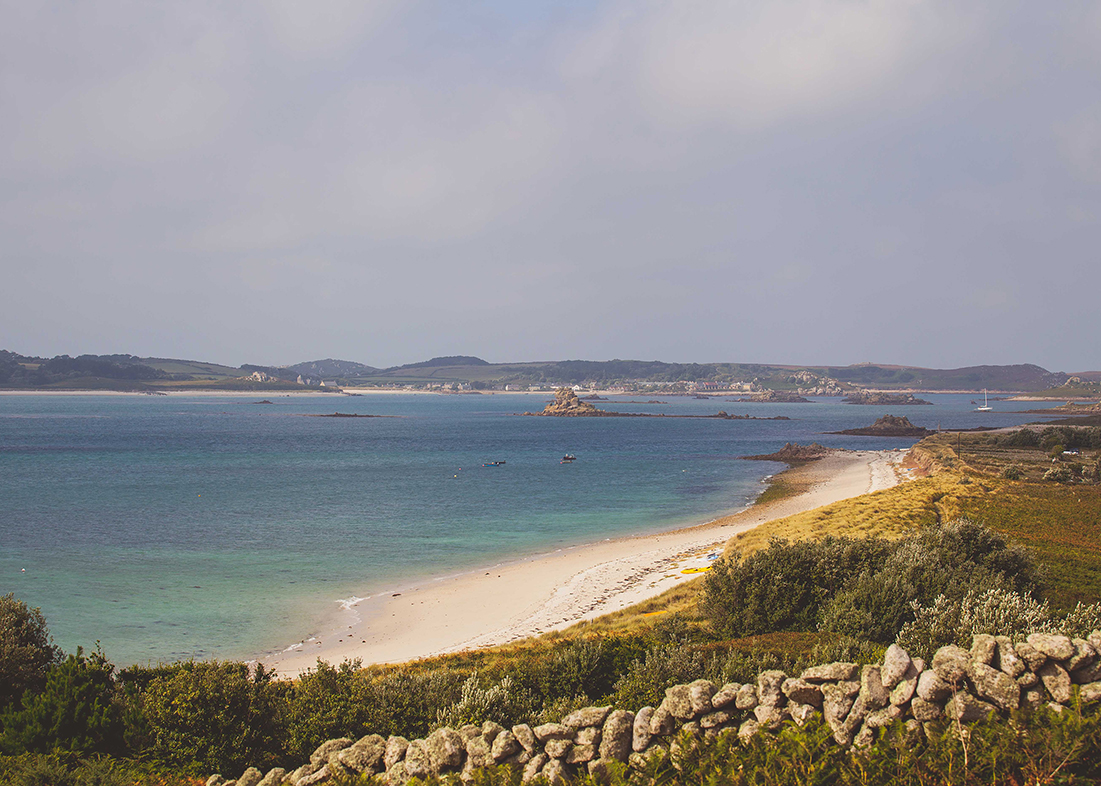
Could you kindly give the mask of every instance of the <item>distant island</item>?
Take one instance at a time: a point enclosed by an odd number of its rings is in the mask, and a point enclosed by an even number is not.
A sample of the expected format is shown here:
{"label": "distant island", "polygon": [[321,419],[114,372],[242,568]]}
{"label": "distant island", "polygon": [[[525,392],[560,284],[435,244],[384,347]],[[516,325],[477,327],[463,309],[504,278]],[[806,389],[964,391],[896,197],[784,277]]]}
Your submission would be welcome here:
{"label": "distant island", "polygon": [[791,391],[769,390],[749,397],[730,400],[736,403],[814,403],[796,392]]}
{"label": "distant island", "polygon": [[682,418],[734,420],[790,420],[786,417],[757,418],[746,415],[729,414],[723,410],[711,415],[694,415],[690,414],[678,415],[615,412],[598,409],[588,401],[579,398],[571,388],[561,388],[556,392],[554,401],[548,403],[542,412],[523,412],[522,416],[541,417],[606,417],[629,418],[654,418],[667,419]]}
{"label": "distant island", "polygon": [[867,427],[848,429],[827,433],[842,435],[888,437],[923,437],[937,432],[913,424],[904,416],[885,415]]}
{"label": "distant island", "polygon": [[843,399],[842,403],[861,405],[931,405],[932,402],[918,398],[910,393],[890,393],[878,391],[856,391]]}
{"label": "distant island", "polygon": [[330,414],[306,414],[305,417],[330,418],[377,418],[392,417],[388,416],[369,414],[343,413],[339,412],[335,412]]}

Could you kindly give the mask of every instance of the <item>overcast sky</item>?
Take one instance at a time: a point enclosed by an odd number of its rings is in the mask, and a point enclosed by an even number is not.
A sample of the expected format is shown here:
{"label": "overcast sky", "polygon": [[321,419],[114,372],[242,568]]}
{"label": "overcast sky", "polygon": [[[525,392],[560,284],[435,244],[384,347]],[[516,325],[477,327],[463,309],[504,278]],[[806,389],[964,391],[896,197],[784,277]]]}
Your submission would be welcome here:
{"label": "overcast sky", "polygon": [[1101,369],[1101,5],[1095,2],[910,2],[903,0],[752,2],[386,2],[62,2],[3,0],[0,10],[0,348],[40,355],[125,352],[237,363],[285,364],[329,356],[384,366],[451,354],[476,354],[491,361],[612,358],[842,364],[867,361],[935,366],[1030,362],[1061,371]]}

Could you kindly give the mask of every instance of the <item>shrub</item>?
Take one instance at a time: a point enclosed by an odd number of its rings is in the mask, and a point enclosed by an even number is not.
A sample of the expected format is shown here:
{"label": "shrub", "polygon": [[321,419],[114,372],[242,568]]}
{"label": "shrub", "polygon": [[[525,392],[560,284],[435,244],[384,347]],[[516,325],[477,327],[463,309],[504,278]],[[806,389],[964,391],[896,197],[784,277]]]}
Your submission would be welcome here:
{"label": "shrub", "polygon": [[1010,464],[1003,469],[1001,473],[1002,478],[1010,480],[1020,480],[1025,476],[1022,467],[1017,464]]}
{"label": "shrub", "polygon": [[1035,447],[1039,446],[1039,438],[1033,430],[1027,429],[1017,429],[1004,436],[996,438],[996,442],[1011,447]]}
{"label": "shrub", "polygon": [[1080,602],[1075,607],[1058,625],[1059,632],[1072,637],[1088,638],[1092,631],[1101,630],[1101,604],[1097,603],[1091,604],[1084,604]]}
{"label": "shrub", "polygon": [[929,659],[939,647],[951,644],[967,647],[975,634],[1005,635],[1018,640],[1034,632],[1055,632],[1074,637],[1086,637],[1094,630],[1101,628],[1101,604],[1079,604],[1068,614],[1061,616],[1053,612],[1048,604],[1021,593],[1002,589],[991,589],[982,593],[968,593],[963,599],[953,600],[941,594],[928,607],[914,601],[914,619],[902,627],[896,642],[914,656]]}
{"label": "shrub", "polygon": [[372,722],[370,731],[384,735],[397,734],[410,738],[426,736],[436,723],[438,708],[456,702],[461,697],[461,687],[465,679],[463,674],[450,672],[445,669],[435,669],[425,672],[420,672],[405,667],[386,671],[370,680],[369,700],[374,706],[377,720]]}
{"label": "shrub", "polygon": [[6,753],[15,754],[27,751],[44,753],[55,749],[81,753],[118,751],[121,747],[122,725],[120,708],[113,700],[114,688],[111,675],[113,668],[99,652],[87,658],[79,648],[77,653],[51,670],[42,692],[24,694],[22,710],[10,709],[1,717],[3,730],[0,745]]}
{"label": "shrub", "polygon": [[803,541],[793,543],[777,538],[771,540],[768,547],[742,560],[720,559],[705,576],[701,609],[719,635],[735,638],[770,632],[814,629],[821,605],[848,582],[852,576],[881,566],[893,548],[887,541],[877,538],[861,539],[828,537],[819,542]]}
{"label": "shrub", "polygon": [[878,571],[866,571],[855,577],[822,609],[820,620],[820,630],[885,644],[890,643],[906,623],[913,619],[914,603],[927,604],[942,594],[955,603],[968,593],[1000,588],[1015,591],[1031,591],[1038,586],[1038,570],[1027,551],[1008,545],[1003,537],[969,520],[960,520],[944,525],[927,528],[896,543],[893,552]]}
{"label": "shrub", "polygon": [[294,681],[285,694],[284,720],[287,739],[286,747],[288,754],[303,760],[324,741],[343,736],[363,736],[377,721],[377,708],[359,661],[345,661],[337,668],[319,660],[316,669],[307,672]]}
{"label": "shrub", "polygon": [[1061,483],[1070,483],[1073,479],[1073,475],[1071,471],[1068,467],[1061,465],[1056,465],[1047,470],[1044,474],[1042,480],[1047,481]]}
{"label": "shrub", "polygon": [[698,649],[688,645],[675,643],[654,648],[643,657],[631,663],[626,673],[616,682],[612,702],[617,707],[637,710],[644,706],[657,706],[664,696],[665,690],[673,685],[690,682],[701,677],[705,669],[707,658]]}
{"label": "shrub", "polygon": [[101,757],[81,760],[70,755],[56,754],[27,754],[6,759],[0,758],[0,782],[8,786],[133,786],[138,783],[147,786],[197,786],[196,780],[173,774],[152,772],[148,766],[130,761]]}
{"label": "shrub", "polygon": [[[643,638],[634,636],[607,637],[574,639],[558,644],[553,651],[543,656],[525,657],[510,672],[517,684],[531,694],[537,705],[545,706],[555,702],[581,696],[596,700],[612,693],[619,678],[628,671],[633,661],[643,657],[653,645]],[[673,621],[667,632],[674,637],[679,624]]]}
{"label": "shrub", "polygon": [[38,690],[44,687],[50,668],[60,660],[61,651],[52,644],[44,617],[38,608],[30,608],[22,601],[15,598],[13,592],[0,597],[0,711],[17,703],[26,690]]}
{"label": "shrub", "polygon": [[469,724],[481,724],[490,719],[509,727],[533,719],[534,710],[532,697],[515,686],[511,677],[507,676],[498,683],[482,687],[478,673],[474,672],[463,684],[459,699],[448,707],[440,708],[437,713],[437,725],[457,728]]}
{"label": "shrub", "polygon": [[241,771],[250,765],[265,768],[279,759],[282,753],[282,736],[278,725],[276,693],[269,674],[259,666],[253,674],[244,663],[190,662],[176,667],[171,675],[154,679],[144,693],[143,707],[153,740],[152,756],[161,763],[191,772]]}

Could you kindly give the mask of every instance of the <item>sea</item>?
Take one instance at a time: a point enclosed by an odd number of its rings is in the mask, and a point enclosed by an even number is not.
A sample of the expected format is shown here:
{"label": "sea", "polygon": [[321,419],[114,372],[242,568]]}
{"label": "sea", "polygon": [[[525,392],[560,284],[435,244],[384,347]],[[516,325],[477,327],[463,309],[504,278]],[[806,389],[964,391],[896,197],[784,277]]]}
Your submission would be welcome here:
{"label": "sea", "polygon": [[[1019,410],[1045,405],[992,400],[993,413],[975,413],[974,394],[923,394],[933,405],[887,407],[843,404],[839,398],[816,398],[809,404],[744,404],[722,397],[627,395],[596,403],[601,409],[667,415],[649,418],[534,418],[517,414],[541,410],[551,395],[326,394],[328,395],[0,395],[0,590],[42,609],[55,642],[67,652],[98,647],[118,666],[198,659],[250,659],[312,636],[324,618],[348,603],[405,585],[600,540],[700,523],[749,506],[783,465],[739,458],[775,451],[789,441],[855,449],[907,449],[915,440],[838,436],[826,432],[868,425],[883,414],[903,415],[925,427],[1009,426],[1037,420]],[[729,420],[668,417],[714,414],[720,410],[762,419]],[[379,417],[316,417],[338,413]]]}

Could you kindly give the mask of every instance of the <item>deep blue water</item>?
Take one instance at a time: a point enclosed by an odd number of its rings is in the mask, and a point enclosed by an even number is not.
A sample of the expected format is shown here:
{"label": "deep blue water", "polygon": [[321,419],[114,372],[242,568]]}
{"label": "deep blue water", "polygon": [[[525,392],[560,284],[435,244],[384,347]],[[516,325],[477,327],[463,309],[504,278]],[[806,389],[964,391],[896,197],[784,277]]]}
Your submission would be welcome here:
{"label": "deep blue water", "polygon": [[[995,413],[974,413],[970,395],[926,395],[936,406],[878,407],[845,405],[832,398],[801,405],[749,405],[669,397],[664,405],[598,404],[602,408],[672,414],[711,414],[719,410],[762,417],[787,415],[790,421],[732,421],[677,419],[570,419],[513,417],[511,413],[541,409],[549,396],[331,396],[270,398],[272,405],[256,404],[261,396],[0,396],[0,594],[9,592],[44,611],[56,642],[68,651],[100,641],[108,657],[120,665],[187,658],[245,658],[306,637],[319,614],[350,595],[365,596],[409,581],[609,537],[671,528],[743,507],[762,490],[761,479],[783,465],[737,460],[739,456],[771,452],[791,440],[851,448],[905,448],[914,441],[830,436],[821,432],[866,425],[888,411],[929,427],[1007,426],[1031,421],[1018,402],[994,402]],[[393,416],[368,420],[301,417],[336,411]],[[574,464],[559,463],[565,451],[579,456]],[[480,466],[501,459],[503,467]]]}

